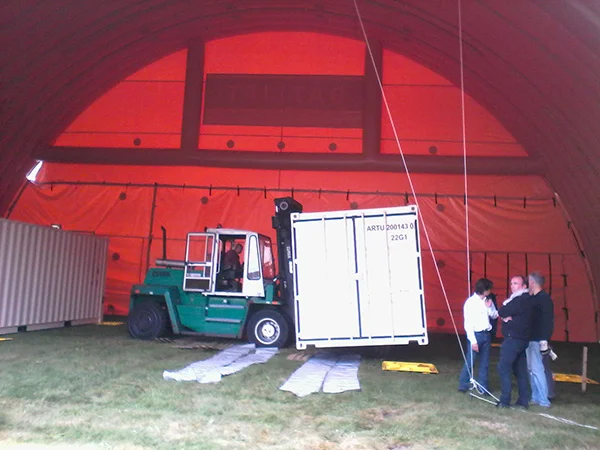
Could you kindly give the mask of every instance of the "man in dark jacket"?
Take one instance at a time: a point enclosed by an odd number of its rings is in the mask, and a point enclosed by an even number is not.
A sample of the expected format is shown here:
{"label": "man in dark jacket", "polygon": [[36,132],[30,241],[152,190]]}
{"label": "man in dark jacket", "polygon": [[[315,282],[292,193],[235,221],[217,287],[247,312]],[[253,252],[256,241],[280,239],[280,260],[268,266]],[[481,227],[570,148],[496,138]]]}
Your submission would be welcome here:
{"label": "man in dark jacket", "polygon": [[531,403],[547,408],[551,406],[548,393],[548,385],[543,362],[543,354],[549,350],[549,342],[553,333],[554,327],[554,311],[553,302],[549,294],[543,290],[545,279],[539,272],[532,272],[528,278],[530,290],[535,307],[530,340],[526,354],[532,392]]}
{"label": "man in dark jacket", "polygon": [[235,244],[234,241],[231,241],[229,250],[222,255],[220,269],[217,280],[218,288],[220,290],[239,292],[242,290],[242,283],[238,280],[243,278],[243,267],[239,257],[244,247],[240,244]]}
{"label": "man in dark jacket", "polygon": [[527,409],[531,393],[528,376],[526,357],[526,351],[528,347],[533,317],[533,305],[523,276],[514,276],[510,282],[512,294],[503,304],[498,313],[502,320],[502,328],[504,339],[501,346],[498,367],[498,372],[500,377],[501,393],[498,407],[509,407],[512,393],[512,373],[516,374],[519,395],[516,404]]}

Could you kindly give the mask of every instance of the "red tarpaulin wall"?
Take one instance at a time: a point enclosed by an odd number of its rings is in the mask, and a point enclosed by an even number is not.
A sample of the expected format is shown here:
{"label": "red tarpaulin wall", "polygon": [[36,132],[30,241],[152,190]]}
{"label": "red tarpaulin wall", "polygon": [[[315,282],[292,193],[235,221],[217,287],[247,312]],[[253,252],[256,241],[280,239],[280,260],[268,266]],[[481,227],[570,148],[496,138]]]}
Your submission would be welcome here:
{"label": "red tarpaulin wall", "polygon": [[[86,167],[53,164],[47,166],[42,174],[43,186],[29,185],[11,215],[12,219],[50,225],[58,222],[64,229],[87,231],[110,236],[107,289],[105,312],[123,314],[127,312],[129,290],[132,284],[142,281],[148,263],[161,256],[160,225],[167,227],[169,258],[182,258],[185,233],[219,225],[258,231],[275,238],[270,219],[274,212],[273,198],[292,195],[304,205],[305,211],[318,211],[389,206],[406,204],[408,187],[406,174],[374,174],[183,168],[121,167],[97,166],[86,174]],[[469,199],[471,267],[473,280],[485,275],[495,282],[499,300],[507,296],[507,279],[514,274],[540,270],[545,274],[556,305],[556,340],[593,340],[594,324],[591,320],[594,310],[586,268],[559,204],[554,202],[552,193],[540,177],[493,177],[473,176],[469,180],[474,193]],[[464,200],[461,193],[463,180],[461,176],[413,175],[419,203],[454,317],[462,331],[462,304],[468,291]],[[431,331],[452,331],[452,323],[424,234],[421,229],[428,326]],[[89,184],[63,184],[66,180]],[[155,237],[148,252],[149,235]],[[562,309],[568,307],[568,323]],[[414,203],[415,199],[408,193],[408,202]],[[374,185],[380,188],[380,194],[371,189]],[[122,184],[105,186],[101,182]]]}

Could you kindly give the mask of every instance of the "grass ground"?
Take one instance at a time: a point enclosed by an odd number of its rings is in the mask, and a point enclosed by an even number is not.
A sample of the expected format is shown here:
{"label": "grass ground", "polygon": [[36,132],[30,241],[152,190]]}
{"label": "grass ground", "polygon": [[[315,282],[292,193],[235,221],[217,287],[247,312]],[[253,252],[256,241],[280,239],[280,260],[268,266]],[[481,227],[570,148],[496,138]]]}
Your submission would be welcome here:
{"label": "grass ground", "polygon": [[[284,349],[266,364],[256,365],[224,378],[217,385],[162,380],[162,370],[175,370],[215,354],[215,349],[177,349],[175,343],[146,342],[130,339],[124,326],[88,326],[14,334],[11,341],[0,342],[0,449],[120,449],[305,449],[309,450],[360,449],[501,449],[600,448],[600,431],[565,424],[540,416],[543,412],[600,428],[600,386],[590,386],[584,395],[579,384],[557,384],[558,398],[549,411],[534,406],[527,411],[500,410],[489,404],[457,392],[457,379],[462,360],[455,336],[431,336],[430,345],[361,349],[362,360],[359,372],[361,391],[338,394],[314,394],[300,399],[278,388],[304,362],[287,358],[295,349]],[[555,363],[556,372],[581,373],[581,345],[564,343],[554,346],[560,358]],[[437,375],[381,371],[382,360],[430,362],[441,372]],[[589,377],[600,381],[600,345],[589,346]],[[499,351],[494,348],[490,372],[493,392],[497,395],[498,381],[495,366]]]}

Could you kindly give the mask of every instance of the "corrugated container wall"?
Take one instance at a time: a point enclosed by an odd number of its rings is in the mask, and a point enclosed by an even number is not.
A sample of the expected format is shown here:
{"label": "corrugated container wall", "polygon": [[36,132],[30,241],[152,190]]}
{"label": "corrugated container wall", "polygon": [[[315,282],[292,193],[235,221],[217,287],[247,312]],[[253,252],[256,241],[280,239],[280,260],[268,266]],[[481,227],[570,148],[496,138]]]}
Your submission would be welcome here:
{"label": "corrugated container wall", "polygon": [[86,234],[71,232],[25,223],[0,219],[0,333],[18,332],[19,327],[25,326],[27,330],[60,327],[68,322],[72,325],[100,322],[102,317],[102,304],[104,292],[108,243],[108,239]]}

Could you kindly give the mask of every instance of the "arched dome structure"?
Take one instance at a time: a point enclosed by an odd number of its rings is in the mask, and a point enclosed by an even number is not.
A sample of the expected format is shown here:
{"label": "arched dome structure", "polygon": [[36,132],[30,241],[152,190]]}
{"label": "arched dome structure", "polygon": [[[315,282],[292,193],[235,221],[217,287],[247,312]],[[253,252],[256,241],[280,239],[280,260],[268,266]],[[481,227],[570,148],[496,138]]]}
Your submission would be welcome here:
{"label": "arched dome structure", "polygon": [[[245,179],[257,188],[275,171],[289,171],[285,186],[293,188],[298,171],[364,175],[377,173],[378,182],[366,181],[370,192],[383,191],[394,182],[385,178],[405,171],[381,100],[353,0],[324,0],[292,2],[281,0],[229,0],[82,2],[7,1],[1,6],[0,133],[0,215],[28,220],[36,194],[25,193],[25,176],[38,159],[49,163],[45,180],[52,181],[78,170],[82,182],[101,182],[107,166],[136,167],[128,183],[156,183],[161,171],[150,167],[204,167],[202,185],[216,184],[230,173],[216,168],[236,168],[238,178],[247,170],[259,171]],[[598,302],[594,286],[600,282],[600,255],[595,250],[600,241],[600,165],[598,124],[600,120],[600,6],[586,0],[497,2],[493,0],[461,0],[462,25],[459,29],[459,2],[440,0],[356,0],[381,73],[388,75],[390,99],[396,105],[424,105],[418,122],[402,118],[400,106],[392,108],[407,155],[409,173],[439,176],[455,184],[454,193],[460,192],[463,159],[460,141],[461,108],[453,115],[426,105],[424,98],[442,98],[445,84],[459,93],[463,67],[467,133],[489,133],[499,139],[486,148],[487,141],[467,140],[468,172],[475,177],[472,193],[492,197],[496,192],[486,188],[485,177],[494,177],[506,197],[544,197],[563,206],[567,230],[559,239],[571,239],[581,263],[576,270],[588,273],[590,285],[584,300],[598,340]],[[245,37],[266,33],[297,33],[328,42],[321,63],[313,60],[310,74],[326,73],[335,66],[337,75],[365,77],[365,105],[361,113],[362,126],[354,125],[330,135],[308,124],[300,136],[289,136],[287,150],[276,151],[259,139],[230,138],[231,130],[206,123],[207,73],[257,73],[252,67],[270,60],[257,50],[262,40],[247,48],[245,60],[219,67],[227,45],[239,52]],[[113,118],[109,95],[117,95],[124,105],[141,101],[133,90],[114,90],[125,82],[141,81],[149,72],[172,83],[162,87],[156,98],[173,100],[173,111],[181,111],[180,120],[166,123],[163,117],[144,117],[144,124],[152,123],[156,132],[138,140],[113,135],[99,140],[77,138],[79,124],[89,124],[105,113],[105,122]],[[429,96],[415,94],[415,80],[408,82],[388,67],[400,67],[399,57],[433,77],[421,84],[440,88]],[[443,124],[460,138],[437,150],[436,142],[443,142],[444,133],[423,139],[420,146],[412,146],[403,129],[443,129]],[[546,228],[541,219],[533,226],[526,227],[529,241],[544,240]],[[152,72],[152,66],[161,61],[176,72]],[[316,142],[328,142],[323,152],[305,150]],[[325,188],[345,190],[351,188],[329,180]],[[345,49],[357,57],[352,63],[338,55]],[[280,68],[276,74],[298,75],[298,67],[287,73]],[[400,91],[403,84],[411,84],[410,95]],[[459,31],[463,42],[462,66],[459,48]],[[433,211],[438,203],[437,194],[430,202]],[[148,98],[145,109],[157,106]],[[337,139],[334,151],[330,145],[331,136]],[[528,185],[527,176],[541,180]],[[145,178],[138,168],[148,167]],[[427,188],[432,195],[440,186]],[[246,130],[248,137],[261,134]],[[403,181],[397,192],[408,188]],[[518,188],[527,183],[524,195]],[[362,54],[351,46],[362,46]],[[227,179],[222,185],[237,184]],[[121,136],[129,132],[123,125]]]}

